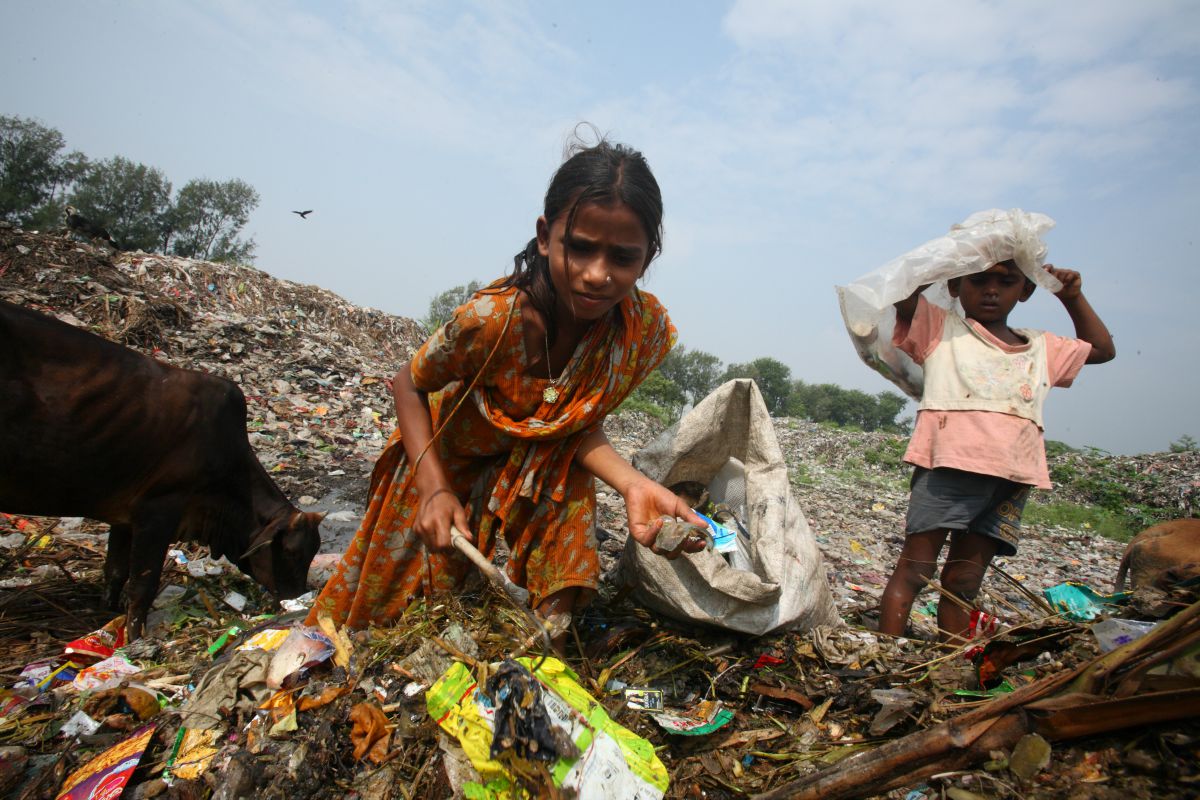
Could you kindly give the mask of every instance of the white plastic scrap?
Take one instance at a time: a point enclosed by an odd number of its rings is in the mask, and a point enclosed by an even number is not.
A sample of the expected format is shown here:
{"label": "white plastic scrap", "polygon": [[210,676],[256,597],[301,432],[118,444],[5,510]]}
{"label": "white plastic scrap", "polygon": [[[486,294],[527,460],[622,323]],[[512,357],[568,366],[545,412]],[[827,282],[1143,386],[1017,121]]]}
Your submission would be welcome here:
{"label": "white plastic scrap", "polygon": [[1008,211],[994,209],[975,213],[962,222],[953,226],[948,234],[925,243],[845,286],[837,287],[843,318],[852,340],[861,358],[913,398],[920,398],[923,382],[923,371],[907,356],[890,343],[896,320],[893,304],[908,297],[922,285],[933,284],[924,294],[927,300],[948,309],[954,305],[945,284],[950,279],[981,272],[1002,261],[1013,260],[1021,271],[1037,285],[1053,293],[1063,288],[1059,281],[1043,269],[1048,248],[1041,239],[1056,223],[1047,215],[1014,209]]}

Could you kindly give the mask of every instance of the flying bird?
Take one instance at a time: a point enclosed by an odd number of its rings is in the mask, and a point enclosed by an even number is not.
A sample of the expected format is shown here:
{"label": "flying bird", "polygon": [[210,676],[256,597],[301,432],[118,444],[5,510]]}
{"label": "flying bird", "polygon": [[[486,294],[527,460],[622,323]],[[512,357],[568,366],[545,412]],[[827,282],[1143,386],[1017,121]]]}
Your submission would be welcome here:
{"label": "flying bird", "polygon": [[302,219],[306,219],[308,214],[312,213],[312,209],[308,209],[310,210],[298,211],[293,210],[292,213],[299,215]]}

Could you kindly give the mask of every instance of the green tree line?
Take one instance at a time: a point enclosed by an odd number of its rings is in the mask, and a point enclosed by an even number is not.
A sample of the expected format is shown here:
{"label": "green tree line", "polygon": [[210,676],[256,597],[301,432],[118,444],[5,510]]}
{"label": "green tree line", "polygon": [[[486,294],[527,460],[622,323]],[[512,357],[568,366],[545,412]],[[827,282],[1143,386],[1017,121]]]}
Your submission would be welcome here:
{"label": "green tree line", "polygon": [[762,357],[750,362],[724,365],[715,355],[677,345],[656,371],[633,392],[623,407],[648,412],[668,424],[678,419],[686,407],[696,404],[722,383],[733,379],[748,378],[755,381],[772,416],[796,417],[869,431],[908,432],[911,419],[897,419],[907,405],[907,398],[895,392],[885,391],[873,395],[859,390],[847,389],[831,383],[809,383],[792,377],[790,368],[774,358]]}
{"label": "green tree line", "polygon": [[[874,395],[857,390],[845,389],[832,383],[812,384],[792,377],[790,368],[776,359],[765,357],[743,364],[724,365],[714,354],[677,345],[658,368],[627,398],[621,409],[645,412],[669,424],[677,420],[688,406],[694,406],[722,383],[737,378],[749,378],[755,380],[771,415],[798,417],[871,431],[908,432],[911,419],[896,419],[907,404],[907,397],[887,390]],[[421,321],[430,334],[449,319],[457,307],[468,301],[481,286],[477,280],[448,289],[431,299],[428,312]]]}
{"label": "green tree line", "polygon": [[74,207],[84,218],[104,228],[121,248],[165,253],[207,260],[246,263],[253,257],[255,241],[240,234],[260,200],[255,188],[238,179],[223,181],[192,179],[173,195],[171,183],[161,170],[119,156],[95,161],[79,151],[65,152],[66,143],[62,133],[33,120],[12,116],[0,116],[0,218],[26,228],[49,230],[63,227],[67,205]]}

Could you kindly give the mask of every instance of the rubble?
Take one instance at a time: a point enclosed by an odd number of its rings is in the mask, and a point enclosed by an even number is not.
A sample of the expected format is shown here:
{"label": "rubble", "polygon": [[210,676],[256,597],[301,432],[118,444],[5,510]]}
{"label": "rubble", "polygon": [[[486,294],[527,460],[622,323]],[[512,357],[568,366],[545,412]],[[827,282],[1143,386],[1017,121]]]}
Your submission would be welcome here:
{"label": "rubble", "polygon": [[[634,604],[612,577],[625,539],[623,502],[609,487],[599,486],[598,533],[606,579],[599,599],[570,625],[564,662],[608,719],[649,743],[670,777],[667,797],[791,796],[800,782],[824,786],[877,765],[886,779],[824,796],[919,798],[1194,797],[1200,780],[1200,724],[1137,702],[1151,693],[1177,711],[1196,701],[1195,631],[1194,586],[1142,592],[1092,623],[1053,614],[1043,592],[1070,580],[1109,593],[1124,546],[1082,526],[1027,526],[1018,553],[987,574],[981,604],[999,622],[962,651],[945,651],[934,645],[936,590],[920,595],[910,636],[896,640],[873,632],[875,606],[901,543],[907,488],[902,436],[836,430],[799,419],[774,421],[795,493],[819,542],[843,625],[757,638],[676,625]],[[305,611],[285,612],[243,574],[189,546],[171,552],[147,636],[100,663],[103,647],[73,666],[63,649],[114,623],[100,596],[106,527],[87,520],[0,517],[0,791],[21,798],[56,797],[68,778],[109,748],[148,735],[145,753],[127,773],[123,797],[391,798],[448,796],[473,774],[471,762],[428,712],[426,692],[456,662],[483,684],[506,656],[540,658],[543,638],[511,603],[478,577],[458,595],[415,606],[393,626],[351,634],[328,625],[291,635]],[[323,289],[278,281],[256,270],[146,254],[115,254],[61,237],[0,226],[0,298],[42,310],[178,365],[215,372],[239,382],[248,397],[252,443],[275,481],[307,510],[331,510],[317,587],[360,515],[371,467],[393,424],[387,381],[425,335],[416,323],[352,305]],[[1116,456],[1086,451],[1052,454],[1057,488],[1034,499],[1101,506],[1138,520],[1196,515],[1200,457],[1193,453]],[[629,457],[661,430],[648,416],[618,413],[605,426],[617,450]],[[1110,733],[1061,697],[1066,687],[1104,701],[1096,715],[1136,728]],[[991,719],[990,734],[966,741],[958,732]],[[522,777],[534,795],[549,787],[534,769]],[[946,761],[917,741],[945,745]]]}

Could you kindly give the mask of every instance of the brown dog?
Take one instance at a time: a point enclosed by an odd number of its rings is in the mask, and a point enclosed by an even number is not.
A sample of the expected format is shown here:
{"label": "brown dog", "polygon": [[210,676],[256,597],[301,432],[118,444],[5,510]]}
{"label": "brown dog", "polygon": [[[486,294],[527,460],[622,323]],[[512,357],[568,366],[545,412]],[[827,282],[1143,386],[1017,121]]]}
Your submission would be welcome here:
{"label": "brown dog", "polygon": [[1143,530],[1132,539],[1122,559],[1116,578],[1116,590],[1122,591],[1128,573],[1132,589],[1148,586],[1163,588],[1172,583],[1200,576],[1200,518],[1185,518],[1160,523]]}

